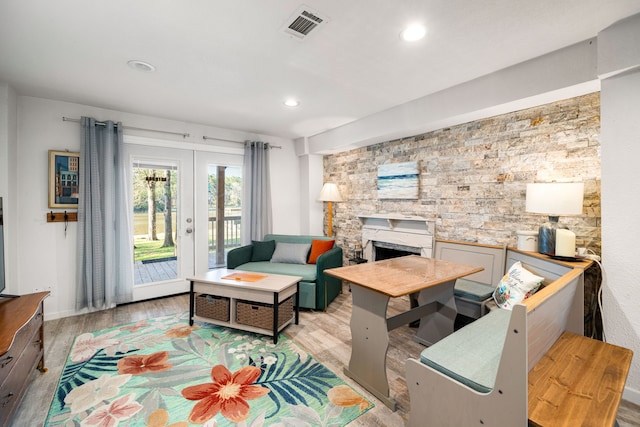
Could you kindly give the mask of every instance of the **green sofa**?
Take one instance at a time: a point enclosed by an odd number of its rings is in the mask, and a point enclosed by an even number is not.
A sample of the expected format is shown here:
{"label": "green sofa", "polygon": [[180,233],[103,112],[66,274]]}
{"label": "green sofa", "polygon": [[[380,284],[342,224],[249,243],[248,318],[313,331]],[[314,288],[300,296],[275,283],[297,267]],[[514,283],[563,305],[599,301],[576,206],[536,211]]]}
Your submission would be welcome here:
{"label": "green sofa", "polygon": [[[251,261],[255,246],[251,244],[230,250],[227,255],[227,268],[255,272],[289,275],[301,276],[299,298],[300,307],[318,310],[325,310],[327,305],[342,291],[342,280],[324,274],[325,269],[343,266],[343,253],[342,248],[334,244],[333,248],[318,257],[316,264],[298,264],[279,262],[273,262],[269,260]],[[325,236],[266,234],[262,242],[274,241],[278,242],[300,244],[311,244],[313,240],[334,240]],[[262,250],[256,246],[255,251]]]}

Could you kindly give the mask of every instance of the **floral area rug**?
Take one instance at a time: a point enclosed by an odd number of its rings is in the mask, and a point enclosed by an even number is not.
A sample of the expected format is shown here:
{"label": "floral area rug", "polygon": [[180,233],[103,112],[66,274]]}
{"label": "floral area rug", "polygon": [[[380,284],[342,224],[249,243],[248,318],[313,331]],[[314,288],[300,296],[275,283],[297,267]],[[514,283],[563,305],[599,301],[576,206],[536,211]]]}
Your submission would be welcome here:
{"label": "floral area rug", "polygon": [[373,404],[281,333],[276,346],[270,337],[204,324],[188,325],[188,313],[181,313],[80,335],[75,340],[62,373],[46,421],[46,426],[150,426],[157,427],[202,425],[206,427],[223,426],[344,426],[371,408]]}

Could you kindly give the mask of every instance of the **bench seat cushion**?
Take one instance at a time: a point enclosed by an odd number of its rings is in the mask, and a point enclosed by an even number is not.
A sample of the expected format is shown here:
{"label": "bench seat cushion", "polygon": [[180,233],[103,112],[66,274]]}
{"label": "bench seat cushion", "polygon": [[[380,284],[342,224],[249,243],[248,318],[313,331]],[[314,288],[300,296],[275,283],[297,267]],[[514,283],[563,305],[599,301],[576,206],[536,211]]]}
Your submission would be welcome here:
{"label": "bench seat cushion", "polygon": [[279,263],[275,263],[268,261],[264,261],[260,262],[251,262],[240,265],[235,268],[237,270],[265,273],[270,274],[278,274],[296,276],[302,276],[302,281],[311,282],[315,282],[317,274],[317,266],[314,264],[301,264]]}
{"label": "bench seat cushion", "polygon": [[510,310],[495,310],[462,328],[422,351],[420,358],[421,362],[479,392],[486,393],[493,389],[511,314]]}
{"label": "bench seat cushion", "polygon": [[495,286],[491,286],[483,283],[465,279],[457,279],[454,288],[454,294],[456,296],[479,302],[483,301],[491,297],[495,289]]}

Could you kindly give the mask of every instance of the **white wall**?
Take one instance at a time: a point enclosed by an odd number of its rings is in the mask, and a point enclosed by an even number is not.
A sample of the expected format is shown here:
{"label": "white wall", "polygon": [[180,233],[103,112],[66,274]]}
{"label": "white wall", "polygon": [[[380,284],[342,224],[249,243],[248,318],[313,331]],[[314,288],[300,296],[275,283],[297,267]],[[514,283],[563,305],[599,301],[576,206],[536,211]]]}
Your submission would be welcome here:
{"label": "white wall", "polygon": [[597,76],[597,52],[595,39],[591,39],[467,82],[389,109],[307,138],[309,153],[331,153],[424,133],[446,127],[520,110],[598,91],[599,83]]}
{"label": "white wall", "polygon": [[9,93],[11,88],[5,84],[0,84],[0,196],[8,196],[8,184],[9,142],[9,130],[8,126],[9,122]]}
{"label": "white wall", "polygon": [[[259,139],[283,147],[272,151],[271,176],[273,203],[274,233],[300,233],[299,178],[299,169],[293,141],[284,139],[161,119],[63,102],[30,97],[17,97],[17,153],[7,162],[15,165],[14,173],[9,177],[9,187],[16,187],[17,217],[7,228],[19,236],[14,263],[17,274],[12,283],[11,292],[21,294],[32,292],[36,289],[51,288],[52,294],[45,302],[45,314],[47,319],[75,314],[76,224],[70,222],[65,236],[64,223],[46,223],[48,208],[48,149],[78,151],[80,146],[80,128],[78,123],[62,121],[62,117],[79,118],[84,115],[99,119],[121,121],[126,126],[190,133],[188,138],[152,133],[125,131],[143,136],[173,140],[177,147],[184,143],[204,144],[202,136],[242,141],[246,139]],[[220,141],[212,142],[208,140],[205,144],[238,148],[238,144]]]}
{"label": "white wall", "polygon": [[283,149],[272,149],[271,154],[271,167],[270,165],[272,206],[273,216],[273,232],[277,234],[298,234],[304,232],[301,227],[301,217],[300,194],[301,183],[299,165],[299,160],[295,152],[293,141],[289,140],[285,143],[275,145],[282,145]]}
{"label": "white wall", "polygon": [[607,341],[631,349],[634,353],[631,370],[628,378],[624,398],[640,405],[640,287],[638,283],[640,268],[636,254],[637,244],[640,240],[640,228],[638,224],[640,205],[640,197],[634,187],[640,180],[640,90],[640,15],[636,15],[605,30],[599,35],[599,72],[602,79],[601,104],[602,229],[603,264],[606,274],[606,283],[603,290],[604,322]]}
{"label": "white wall", "polygon": [[0,196],[3,196],[4,235],[5,278],[6,287],[4,294],[17,293],[15,261],[16,257],[15,249],[17,244],[17,234],[11,225],[17,216],[16,199],[16,190],[10,183],[11,179],[16,173],[16,166],[15,161],[17,146],[17,97],[15,92],[10,86],[0,83]]}
{"label": "white wall", "polygon": [[300,193],[301,219],[301,230],[303,234],[318,235],[324,235],[323,219],[324,220],[323,202],[318,201],[318,197],[323,185],[323,171],[322,156],[316,155],[302,154],[299,158],[301,178],[300,179],[301,184]]}
{"label": "white wall", "polygon": [[309,154],[307,159],[309,174],[308,190],[306,194],[306,198],[307,202],[310,207],[308,216],[310,221],[309,234],[316,235],[326,235],[324,225],[324,221],[326,202],[322,202],[318,200],[321,191],[323,186],[323,156]]}
{"label": "white wall", "polygon": [[[635,183],[640,182],[640,120],[640,71],[632,74],[606,79],[602,84],[601,104],[602,124],[601,133],[602,155],[602,229],[603,263],[606,273],[606,284],[603,291],[604,323],[607,341],[632,349],[634,354],[631,372],[627,382],[627,392],[635,394],[626,398],[640,403],[640,287],[637,282],[640,277],[640,268],[635,251],[640,240],[640,229],[638,225],[640,206],[640,197],[632,189]],[[613,127],[608,124],[617,123]]]}

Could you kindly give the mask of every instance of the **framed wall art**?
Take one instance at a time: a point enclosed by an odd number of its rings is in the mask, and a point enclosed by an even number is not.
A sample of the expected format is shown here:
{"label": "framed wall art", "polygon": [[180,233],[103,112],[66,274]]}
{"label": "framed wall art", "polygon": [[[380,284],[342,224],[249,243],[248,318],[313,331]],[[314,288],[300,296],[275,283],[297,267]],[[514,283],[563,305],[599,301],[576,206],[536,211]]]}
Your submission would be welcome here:
{"label": "framed wall art", "polygon": [[79,162],[80,152],[75,152],[49,150],[49,208],[78,208],[79,174]]}
{"label": "framed wall art", "polygon": [[419,167],[417,161],[410,162],[387,164],[378,166],[377,183],[378,199],[418,199],[419,195]]}

